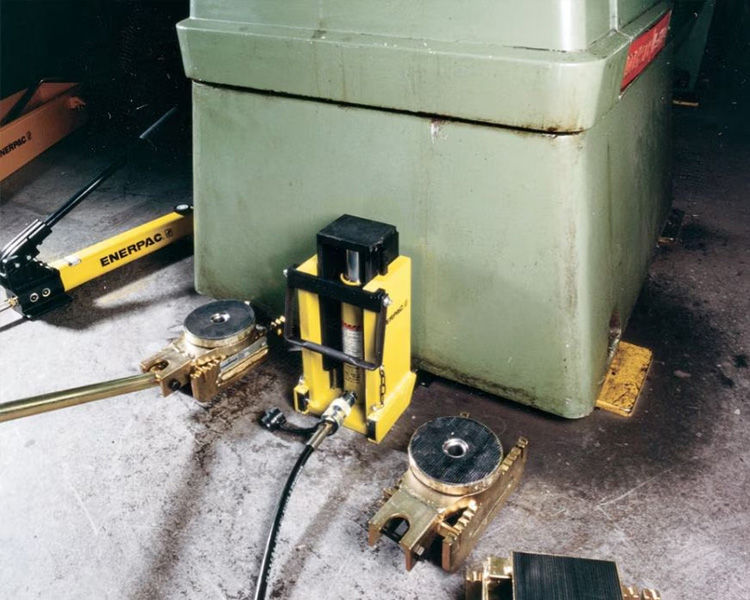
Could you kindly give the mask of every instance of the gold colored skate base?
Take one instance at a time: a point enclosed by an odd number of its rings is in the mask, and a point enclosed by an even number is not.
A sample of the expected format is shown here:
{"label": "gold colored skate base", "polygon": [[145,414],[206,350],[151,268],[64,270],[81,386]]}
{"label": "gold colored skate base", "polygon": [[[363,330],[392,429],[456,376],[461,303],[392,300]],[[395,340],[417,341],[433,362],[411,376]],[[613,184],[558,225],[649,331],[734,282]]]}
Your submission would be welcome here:
{"label": "gold colored skate base", "polygon": [[518,484],[526,462],[528,441],[520,437],[515,446],[505,457],[500,464],[498,477],[488,488],[478,492],[454,495],[435,490],[421,482],[410,468],[394,488],[385,490],[386,502],[368,523],[369,543],[373,547],[383,534],[398,542],[405,553],[407,571],[412,569],[417,560],[429,549],[438,536],[442,538],[441,565],[445,571],[454,572],[468,555],[476,542]]}
{"label": "gold colored skate base", "polygon": [[[248,304],[238,301],[228,300],[211,302],[196,309],[186,319],[183,334],[158,353],[141,362],[141,371],[154,373],[165,396],[189,384],[194,398],[201,403],[208,403],[220,392],[248,373],[268,352],[267,329],[256,324],[254,314]],[[229,328],[222,329],[224,323],[231,323]],[[197,331],[191,331],[188,322]]]}

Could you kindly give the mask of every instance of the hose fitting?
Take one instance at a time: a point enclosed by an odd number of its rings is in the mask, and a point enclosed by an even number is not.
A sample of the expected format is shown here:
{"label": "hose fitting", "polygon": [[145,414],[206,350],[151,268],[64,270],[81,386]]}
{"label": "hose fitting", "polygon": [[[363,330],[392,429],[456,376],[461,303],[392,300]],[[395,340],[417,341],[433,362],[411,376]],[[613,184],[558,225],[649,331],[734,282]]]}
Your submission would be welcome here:
{"label": "hose fitting", "polygon": [[324,439],[328,436],[336,433],[350,413],[353,406],[356,400],[356,394],[350,391],[346,391],[340,396],[333,400],[322,414],[320,418],[321,426],[306,443],[314,449],[317,449]]}

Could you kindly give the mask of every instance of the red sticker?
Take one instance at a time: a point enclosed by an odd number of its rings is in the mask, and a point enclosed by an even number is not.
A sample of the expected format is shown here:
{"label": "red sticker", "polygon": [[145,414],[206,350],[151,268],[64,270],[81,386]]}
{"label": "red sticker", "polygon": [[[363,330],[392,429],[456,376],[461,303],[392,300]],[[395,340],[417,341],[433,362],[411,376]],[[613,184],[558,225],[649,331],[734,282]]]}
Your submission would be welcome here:
{"label": "red sticker", "polygon": [[627,59],[621,84],[621,91],[625,89],[645,68],[658,54],[665,47],[669,23],[672,11],[670,10],[653,26],[633,41],[629,47]]}

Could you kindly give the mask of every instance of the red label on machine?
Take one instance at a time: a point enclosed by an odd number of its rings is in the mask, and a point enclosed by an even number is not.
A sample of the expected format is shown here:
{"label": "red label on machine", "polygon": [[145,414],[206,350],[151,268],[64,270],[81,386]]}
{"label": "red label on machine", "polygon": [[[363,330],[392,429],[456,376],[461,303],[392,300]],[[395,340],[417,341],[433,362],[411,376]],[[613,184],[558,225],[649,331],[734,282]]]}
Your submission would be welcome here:
{"label": "red label on machine", "polygon": [[658,54],[665,46],[667,37],[668,29],[672,11],[670,10],[653,26],[633,41],[630,45],[621,85],[621,91],[625,89],[645,68]]}

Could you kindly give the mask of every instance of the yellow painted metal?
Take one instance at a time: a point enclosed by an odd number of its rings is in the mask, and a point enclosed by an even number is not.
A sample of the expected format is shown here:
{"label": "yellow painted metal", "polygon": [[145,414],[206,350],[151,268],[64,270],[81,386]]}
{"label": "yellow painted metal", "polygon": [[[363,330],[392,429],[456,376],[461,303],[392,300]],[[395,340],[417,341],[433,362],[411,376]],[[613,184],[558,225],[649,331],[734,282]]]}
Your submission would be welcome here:
{"label": "yellow painted metal", "polygon": [[[381,369],[365,372],[366,388],[366,411],[368,426],[368,437],[379,443],[409,405],[417,375],[411,370],[411,260],[404,256],[398,256],[389,266],[387,274],[375,277],[364,286],[365,291],[375,292],[379,289],[385,290],[392,302],[387,311],[383,361]],[[365,360],[375,362],[375,336],[376,314],[369,311],[364,311]],[[384,381],[384,393],[379,392]]]}
{"label": "yellow painted metal", "polygon": [[643,347],[621,341],[618,346],[596,403],[596,407],[627,417],[632,416],[637,401],[643,388],[653,357],[652,351]]}
{"label": "yellow painted metal", "polygon": [[193,224],[192,215],[184,215],[173,212],[91,246],[52,263],[51,266],[59,270],[64,290],[68,291],[84,283],[151,253],[193,232]]}
{"label": "yellow painted metal", "polygon": [[[340,393],[340,389],[331,381],[329,372],[323,369],[323,358],[321,354],[303,349],[301,353],[303,366],[304,382],[299,384],[294,390],[295,408],[298,412],[320,415],[325,409]],[[318,295],[299,289],[297,293],[298,301],[300,328],[300,333],[302,338],[322,345],[322,335],[320,317],[320,307]],[[314,256],[298,267],[298,271],[317,276],[317,257]],[[357,411],[355,406],[345,424],[349,428],[354,421],[352,415]],[[300,397],[307,397],[304,404],[299,401]]]}
{"label": "yellow painted metal", "polygon": [[[343,426],[364,434],[372,441],[379,443],[410,403],[416,376],[411,370],[411,259],[400,255],[389,266],[387,274],[375,277],[364,286],[364,290],[374,292],[382,288],[392,301],[387,311],[383,361],[379,369],[364,371],[365,383],[364,398],[359,397]],[[323,370],[323,357],[318,352],[302,349],[304,379],[294,389],[296,411],[320,415],[332,400],[341,394],[344,382],[331,382],[331,372]],[[298,300],[301,337],[312,342],[322,343],[319,300],[316,294],[298,290]],[[363,310],[364,360],[375,363],[375,338],[377,313]],[[317,276],[317,258],[314,256],[301,265],[297,270]]]}

